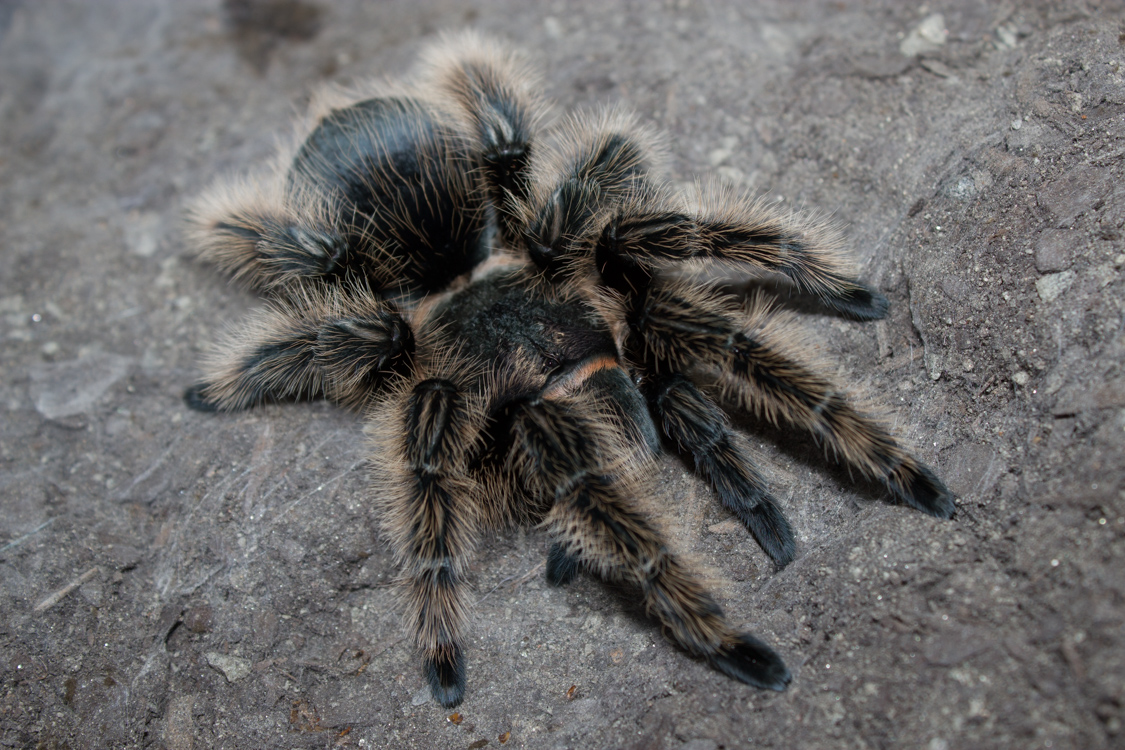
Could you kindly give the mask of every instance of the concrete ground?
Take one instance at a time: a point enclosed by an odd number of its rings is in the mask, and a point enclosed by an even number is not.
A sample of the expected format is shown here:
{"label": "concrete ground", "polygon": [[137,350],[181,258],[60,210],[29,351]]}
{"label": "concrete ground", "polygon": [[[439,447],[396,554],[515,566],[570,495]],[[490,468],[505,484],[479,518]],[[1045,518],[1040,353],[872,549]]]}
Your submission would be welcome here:
{"label": "concrete ground", "polygon": [[[1125,9],[1110,0],[715,2],[316,2],[309,0],[192,2],[0,3],[0,633],[0,746],[13,747],[297,748],[347,746],[411,748],[1105,748],[1125,746],[1125,165]],[[710,173],[787,205],[829,211],[843,226],[866,277],[892,299],[890,318],[867,326],[808,311],[802,314],[844,376],[863,384],[960,498],[956,519],[944,523],[889,504],[876,487],[858,486],[799,435],[755,429],[765,468],[799,533],[799,559],[780,572],[678,460],[662,464],[674,543],[719,577],[714,589],[731,619],[776,645],[796,674],[787,693],[763,693],[732,682],[672,647],[625,593],[584,576],[562,591],[543,583],[544,537],[535,530],[501,532],[479,549],[466,700],[454,717],[431,702],[393,602],[392,567],[368,507],[361,421],[323,402],[215,416],[188,411],[180,398],[207,343],[256,302],[192,260],[179,228],[184,204],[218,176],[258,166],[319,84],[402,72],[439,30],[472,26],[526,48],[539,63],[558,110],[624,101],[671,135],[674,180]]]}

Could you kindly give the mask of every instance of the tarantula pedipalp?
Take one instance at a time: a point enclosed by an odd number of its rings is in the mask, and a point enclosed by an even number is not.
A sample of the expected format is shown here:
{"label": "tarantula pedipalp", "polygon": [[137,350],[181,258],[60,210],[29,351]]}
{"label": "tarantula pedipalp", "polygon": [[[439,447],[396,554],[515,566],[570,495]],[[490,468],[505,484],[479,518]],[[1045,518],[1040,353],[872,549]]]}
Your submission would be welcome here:
{"label": "tarantula pedipalp", "polygon": [[882,424],[854,406],[846,391],[811,364],[789,317],[760,300],[746,303],[719,288],[676,273],[686,260],[780,273],[839,313],[861,321],[884,317],[888,301],[856,279],[831,229],[807,218],[781,214],[722,188],[701,188],[694,197],[679,196],[656,173],[659,138],[622,109],[571,117],[553,131],[542,129],[544,107],[520,55],[466,33],[431,48],[413,80],[322,98],[305,136],[266,178],[219,186],[195,204],[192,237],[204,259],[267,296],[267,305],[215,349],[202,381],[184,395],[195,409],[234,411],[270,401],[324,397],[366,412],[372,436],[372,496],[400,569],[405,611],[433,694],[441,705],[456,706],[463,698],[468,559],[480,534],[503,524],[541,522],[552,536],[546,576],[555,585],[569,581],[580,568],[639,586],[647,609],[677,644],[742,682],[781,691],[791,678],[779,655],[758,639],[734,629],[691,569],[674,554],[636,499],[657,492],[644,478],[665,444],[684,456],[780,567],[795,556],[794,533],[757,469],[745,436],[731,427],[722,404],[803,429],[862,474],[882,482],[897,499],[934,516],[949,518],[954,497]]}

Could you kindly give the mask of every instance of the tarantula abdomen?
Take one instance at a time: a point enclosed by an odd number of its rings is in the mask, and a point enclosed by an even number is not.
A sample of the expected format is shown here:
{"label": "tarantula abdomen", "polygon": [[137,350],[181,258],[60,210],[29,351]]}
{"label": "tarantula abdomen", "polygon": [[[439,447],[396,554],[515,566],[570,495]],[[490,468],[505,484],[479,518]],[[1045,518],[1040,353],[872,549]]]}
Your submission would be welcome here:
{"label": "tarantula abdomen", "polygon": [[440,115],[422,102],[403,97],[372,98],[332,111],[310,134],[296,154],[289,175],[290,190],[308,189],[331,203],[331,209],[344,223],[353,255],[361,265],[354,271],[364,274],[363,264],[384,262],[380,256],[388,255],[397,266],[398,281],[409,289],[434,291],[467,272],[487,256],[486,202],[473,175],[478,161],[470,151],[468,141],[440,119]]}

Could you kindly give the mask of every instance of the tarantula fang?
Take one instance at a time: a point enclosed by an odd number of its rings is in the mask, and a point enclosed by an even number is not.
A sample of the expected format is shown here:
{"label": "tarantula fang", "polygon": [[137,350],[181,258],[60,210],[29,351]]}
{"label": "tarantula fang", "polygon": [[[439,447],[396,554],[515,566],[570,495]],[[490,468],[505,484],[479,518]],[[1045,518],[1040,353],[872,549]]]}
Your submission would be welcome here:
{"label": "tarantula fang", "polygon": [[659,177],[663,139],[622,107],[571,116],[550,129],[534,76],[521,55],[471,33],[446,38],[428,51],[409,80],[326,93],[316,100],[300,138],[265,175],[218,185],[193,205],[191,241],[203,259],[266,297],[266,305],[219,343],[185,399],[196,410],[236,411],[267,402],[326,398],[365,414],[371,436],[371,496],[400,572],[403,607],[434,697],[443,707],[460,704],[465,688],[464,636],[469,615],[468,559],[482,534],[505,524],[540,524],[550,534],[546,579],[561,586],[583,570],[633,585],[673,642],[735,679],[757,687],[783,691],[792,675],[773,648],[732,626],[691,567],[673,551],[640,499],[660,496],[651,467],[666,446],[686,459],[779,567],[795,558],[795,535],[742,433],[732,427],[726,410],[740,410],[805,431],[860,474],[883,483],[895,498],[934,517],[951,518],[955,499],[938,479],[813,362],[792,317],[763,298],[742,299],[720,286],[680,272],[687,265],[779,274],[838,313],[860,321],[886,315],[888,300],[858,280],[832,227],[807,217],[782,213],[721,186],[705,184],[684,196]]}

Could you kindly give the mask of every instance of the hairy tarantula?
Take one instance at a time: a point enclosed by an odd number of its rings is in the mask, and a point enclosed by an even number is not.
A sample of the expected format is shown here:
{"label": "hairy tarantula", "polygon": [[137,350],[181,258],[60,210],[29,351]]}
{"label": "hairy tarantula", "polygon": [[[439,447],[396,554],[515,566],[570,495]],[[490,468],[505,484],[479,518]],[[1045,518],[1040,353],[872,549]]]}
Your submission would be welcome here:
{"label": "hairy tarantula", "polygon": [[303,136],[264,178],[221,185],[202,197],[192,211],[192,239],[202,258],[266,296],[267,305],[217,346],[200,381],[184,395],[193,409],[235,411],[264,403],[324,397],[365,413],[372,437],[372,496],[399,567],[406,612],[434,698],[444,706],[457,706],[465,690],[463,640],[468,614],[467,566],[479,535],[504,524],[542,523],[552,537],[546,576],[553,585],[568,582],[580,568],[640,587],[646,607],[676,643],[738,681],[782,691],[792,678],[781,658],[761,640],[733,629],[696,574],[672,551],[637,499],[653,494],[651,464],[666,445],[685,457],[779,567],[795,557],[794,533],[757,468],[746,438],[730,426],[724,408],[743,410],[802,429],[860,473],[883,483],[895,498],[934,517],[951,518],[955,498],[880,422],[856,407],[845,390],[813,365],[790,319],[758,297],[748,301],[683,271],[686,265],[779,273],[838,313],[859,321],[883,318],[889,302],[855,278],[833,229],[807,217],[783,214],[722,187],[703,186],[683,196],[659,177],[660,137],[621,108],[573,116],[550,130],[543,127],[545,108],[523,57],[492,42],[464,33],[433,46],[408,82],[373,84],[360,91],[328,93],[315,102]]}

